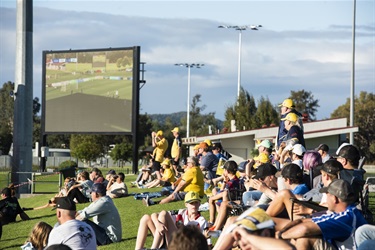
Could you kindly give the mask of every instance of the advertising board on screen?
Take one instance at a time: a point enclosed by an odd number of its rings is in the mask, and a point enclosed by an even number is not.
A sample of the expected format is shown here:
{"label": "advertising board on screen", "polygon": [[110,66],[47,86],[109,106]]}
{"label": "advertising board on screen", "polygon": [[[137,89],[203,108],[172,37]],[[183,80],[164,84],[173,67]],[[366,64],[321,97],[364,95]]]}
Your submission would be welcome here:
{"label": "advertising board on screen", "polygon": [[134,134],[134,120],[137,116],[139,107],[138,103],[139,99],[139,47],[100,49],[89,50],[43,51],[43,67],[42,108],[43,130],[45,134],[60,133],[83,133]]}

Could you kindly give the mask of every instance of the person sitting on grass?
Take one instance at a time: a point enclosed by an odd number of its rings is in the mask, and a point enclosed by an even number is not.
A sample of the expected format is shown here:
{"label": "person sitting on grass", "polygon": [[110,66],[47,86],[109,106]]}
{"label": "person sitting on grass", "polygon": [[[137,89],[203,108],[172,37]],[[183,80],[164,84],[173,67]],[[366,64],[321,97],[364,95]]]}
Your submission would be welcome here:
{"label": "person sitting on grass", "polygon": [[192,191],[198,193],[200,197],[204,197],[204,179],[203,174],[201,170],[197,165],[197,158],[193,157],[187,157],[187,166],[181,180],[177,186],[174,190],[172,194],[163,199],[159,202],[155,202],[147,197],[143,199],[143,204],[147,206],[153,205],[158,203],[160,204],[164,204],[175,201],[179,201],[183,200],[187,192]]}
{"label": "person sitting on grass", "polygon": [[77,175],[77,179],[76,184],[75,184],[69,188],[67,195],[71,200],[74,200],[78,203],[86,203],[90,202],[91,197],[90,196],[91,188],[93,184],[93,180],[92,182],[89,177],[89,173],[87,171],[83,171]]}
{"label": "person sitting on grass", "polygon": [[31,249],[38,250],[42,250],[47,246],[48,242],[48,238],[52,228],[48,223],[42,222],[38,222],[33,228],[27,240],[24,245],[20,246],[22,250],[33,250]]}
{"label": "person sitting on grass", "polygon": [[96,240],[95,233],[90,225],[75,219],[76,211],[76,203],[67,197],[60,197],[56,203],[56,217],[58,221],[50,233],[48,239],[48,244],[47,248],[52,245],[59,244],[63,244],[68,246],[72,249],[96,249]]}
{"label": "person sitting on grass", "polygon": [[56,206],[56,202],[58,198],[67,196],[68,191],[76,182],[75,178],[71,177],[66,177],[63,186],[59,192],[59,193],[49,200],[48,200],[47,204],[38,207],[32,208],[25,208],[24,206],[23,210],[37,210],[49,207],[53,207]]}
{"label": "person sitting on grass", "polygon": [[145,188],[151,188],[161,186],[171,186],[172,183],[176,181],[175,175],[172,169],[171,170],[171,165],[170,160],[166,159],[161,163],[163,170],[161,173],[162,176],[161,179],[156,179],[148,183],[143,186]]}
{"label": "person sitting on grass", "polygon": [[121,172],[116,175],[112,175],[110,178],[110,180],[107,185],[107,195],[112,198],[119,198],[128,196],[128,189],[124,181],[125,177],[124,173]]}
{"label": "person sitting on grass", "polygon": [[[101,183],[94,183],[91,190],[91,197],[92,203],[87,207],[82,210],[78,211],[76,215],[76,219],[83,221],[90,225],[93,229],[96,235],[97,245],[106,245],[115,242],[120,242],[122,238],[122,228],[121,219],[118,211],[113,201],[110,197],[106,195],[106,187]],[[93,218],[93,221],[89,220],[89,218]]]}
{"label": "person sitting on grass", "polygon": [[16,197],[12,196],[12,191],[10,188],[6,187],[1,191],[0,210],[0,238],[1,240],[2,232],[2,226],[12,222],[16,222],[17,215],[20,215],[21,219],[24,220],[28,220],[30,219],[28,215],[24,212],[20,206]]}
{"label": "person sitting on grass", "polygon": [[173,211],[169,212],[164,210],[159,213],[154,213],[150,215],[144,215],[141,219],[139,225],[136,244],[135,249],[143,249],[147,236],[149,229],[153,236],[153,241],[151,249],[161,248],[162,246],[167,247],[171,241],[172,235],[179,227],[183,226],[192,225],[197,228],[203,233],[208,224],[204,217],[200,214],[198,210],[200,205],[200,199],[199,194],[193,191],[189,191],[185,196],[185,209],[181,209],[177,211]]}

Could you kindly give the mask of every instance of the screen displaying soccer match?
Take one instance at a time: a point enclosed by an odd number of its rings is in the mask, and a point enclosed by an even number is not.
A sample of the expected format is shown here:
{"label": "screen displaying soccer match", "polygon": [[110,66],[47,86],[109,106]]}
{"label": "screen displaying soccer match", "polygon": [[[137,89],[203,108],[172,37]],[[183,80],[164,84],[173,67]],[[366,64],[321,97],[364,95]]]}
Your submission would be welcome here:
{"label": "screen displaying soccer match", "polygon": [[134,133],[133,120],[138,111],[139,91],[138,87],[139,77],[139,47],[99,49],[92,50],[43,51],[43,86],[42,90],[43,106],[42,118],[44,122],[44,133],[130,133]]}

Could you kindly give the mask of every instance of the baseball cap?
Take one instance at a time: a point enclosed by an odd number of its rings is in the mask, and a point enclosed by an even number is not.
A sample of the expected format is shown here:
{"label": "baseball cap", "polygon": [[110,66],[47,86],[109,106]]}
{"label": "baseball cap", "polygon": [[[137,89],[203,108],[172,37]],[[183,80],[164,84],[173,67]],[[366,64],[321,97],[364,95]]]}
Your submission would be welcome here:
{"label": "baseball cap", "polygon": [[179,127],[175,127],[172,131],[171,129],[171,132],[175,132],[179,133]]}
{"label": "baseball cap", "polygon": [[281,172],[281,176],[284,178],[295,179],[293,180],[298,180],[303,178],[303,171],[297,164],[291,163],[284,166]]}
{"label": "baseball cap", "polygon": [[206,149],[207,149],[209,145],[205,142],[201,142],[200,144],[199,142],[199,148]]}
{"label": "baseball cap", "polygon": [[186,193],[185,197],[184,201],[185,199],[185,203],[191,203],[195,201],[201,201],[199,195],[199,193],[192,191],[188,191],[190,192]]}
{"label": "baseball cap", "polygon": [[338,157],[340,157],[354,161],[356,161],[358,162],[360,158],[360,153],[357,147],[353,145],[345,145],[345,146],[341,148],[337,156]]}
{"label": "baseball cap", "polygon": [[226,162],[225,162],[224,166],[222,167],[228,171],[230,171],[232,173],[236,173],[237,171],[237,163],[235,161],[231,160]]}
{"label": "baseball cap", "polygon": [[301,144],[295,144],[294,146],[293,144],[291,151],[292,149],[292,152],[299,156],[302,156],[306,151],[305,147]]}
{"label": "baseball cap", "polygon": [[293,102],[293,100],[288,98],[289,99],[286,99],[278,106],[281,107],[294,108],[295,106]]}
{"label": "baseball cap", "polygon": [[248,161],[244,161],[240,163],[237,168],[238,171],[243,173],[244,171],[245,173],[247,162],[248,164]]}
{"label": "baseball cap", "polygon": [[217,142],[212,144],[212,149],[215,150],[213,149],[217,149],[221,150],[222,148],[222,147],[221,143]]}
{"label": "baseball cap", "polygon": [[100,183],[94,183],[91,188],[91,191],[99,194],[104,195],[106,194],[106,186],[105,188],[104,184]]}
{"label": "baseball cap", "polygon": [[67,197],[59,197],[57,198],[56,199],[56,206],[51,210],[60,209],[68,210],[72,211],[76,211],[76,205],[74,201]]}
{"label": "baseball cap", "polygon": [[274,228],[275,224],[269,215],[262,209],[258,207],[252,207],[241,214],[235,222],[234,224],[237,226],[241,226],[245,228],[250,231],[255,231],[264,229],[269,228]]}
{"label": "baseball cap", "polygon": [[263,140],[259,145],[258,143],[257,147],[258,149],[261,145],[262,146],[269,149],[270,148],[272,147],[272,143],[267,139],[265,140]]}
{"label": "baseball cap", "polygon": [[328,152],[329,150],[329,149],[328,145],[324,144],[320,144],[317,148],[315,148],[316,151],[323,150],[321,151]]}
{"label": "baseball cap", "polygon": [[209,146],[212,146],[212,144],[211,140],[207,139],[203,141]]}
{"label": "baseball cap", "polygon": [[352,144],[348,143],[342,143],[336,151],[335,154],[338,155],[339,155],[340,150],[345,146],[350,145]]}
{"label": "baseball cap", "polygon": [[327,186],[329,187],[324,187],[319,190],[320,193],[329,193],[337,197],[344,202],[353,202],[355,199],[355,195],[351,185],[346,181],[342,179],[335,179]]}
{"label": "baseball cap", "polygon": [[163,136],[163,131],[159,130],[160,131],[157,131],[156,135],[157,137],[162,136]]}
{"label": "baseball cap", "polygon": [[110,174],[115,175],[116,173],[116,171],[112,169],[108,171],[107,174],[107,175]]}
{"label": "baseball cap", "polygon": [[170,160],[169,159],[165,159],[161,164],[162,165],[168,165],[169,167],[170,163]]}
{"label": "baseball cap", "polygon": [[265,164],[261,164],[256,170],[256,173],[254,178],[257,179],[264,179],[265,177],[275,175],[275,174],[277,171],[276,167],[274,166],[270,163],[263,163]]}
{"label": "baseball cap", "polygon": [[298,117],[295,113],[289,112],[286,116],[285,118],[281,118],[282,122],[283,121],[287,120],[292,122],[296,122],[298,121]]}
{"label": "baseball cap", "polygon": [[323,164],[317,167],[318,170],[321,170],[327,173],[331,174],[338,175],[338,174],[343,168],[342,164],[341,163],[337,161],[332,159],[327,161]]}

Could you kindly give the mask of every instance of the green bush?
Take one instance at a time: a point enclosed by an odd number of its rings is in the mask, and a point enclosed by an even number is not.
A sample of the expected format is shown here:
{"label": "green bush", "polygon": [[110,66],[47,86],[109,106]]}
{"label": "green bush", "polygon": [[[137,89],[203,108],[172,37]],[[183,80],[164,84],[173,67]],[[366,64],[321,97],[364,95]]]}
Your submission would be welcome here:
{"label": "green bush", "polygon": [[71,160],[66,160],[68,161],[61,162],[59,166],[61,170],[62,169],[73,167],[76,168],[78,167],[76,162]]}

